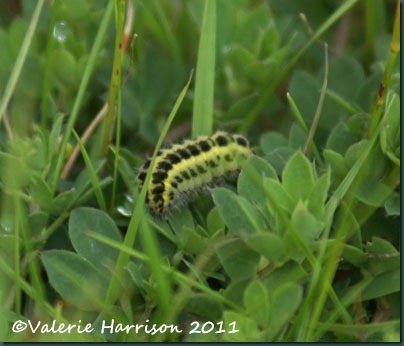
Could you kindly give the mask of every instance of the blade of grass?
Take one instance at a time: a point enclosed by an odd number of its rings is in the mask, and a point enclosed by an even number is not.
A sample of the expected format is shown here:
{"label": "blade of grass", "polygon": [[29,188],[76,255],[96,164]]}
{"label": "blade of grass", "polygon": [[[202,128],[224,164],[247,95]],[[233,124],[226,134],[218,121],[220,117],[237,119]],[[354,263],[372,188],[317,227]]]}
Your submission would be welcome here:
{"label": "blade of grass", "polygon": [[325,323],[319,322],[322,327],[332,331],[345,334],[349,333],[354,335],[361,332],[375,333],[379,332],[384,328],[395,328],[399,329],[401,324],[400,320],[392,320],[390,321],[380,322],[365,324],[348,325],[344,324],[329,323]]}
{"label": "blade of grass", "polygon": [[205,0],[205,4],[202,24],[198,52],[195,83],[195,94],[193,106],[192,135],[194,138],[200,134],[208,135],[212,134],[213,124],[214,82],[215,68],[216,40],[216,0]]}
{"label": "blade of grass", "polygon": [[364,8],[365,16],[365,34],[366,32],[365,41],[365,57],[368,62],[371,62],[374,54],[373,48],[374,49],[375,26],[375,0],[367,0],[362,3]]}
{"label": "blade of grass", "polygon": [[41,114],[41,127],[43,132],[45,133],[47,126],[48,108],[48,99],[50,91],[50,79],[51,57],[51,53],[55,43],[55,39],[53,37],[56,20],[61,2],[60,0],[53,1],[52,9],[52,13],[48,30],[45,58],[44,65],[44,71],[42,87],[41,106],[40,104]]}
{"label": "blade of grass", "polygon": [[[151,159],[151,163],[145,179],[145,182],[142,188],[135,206],[134,212],[130,221],[126,235],[124,239],[124,245],[132,249],[134,243],[139,225],[144,212],[144,203],[146,195],[147,187],[150,181],[151,173],[157,153],[162,144],[165,137],[182,101],[184,98],[192,78],[192,72],[185,86],[181,91],[167,120],[162,130]],[[111,279],[106,296],[106,305],[111,305],[115,300],[117,296],[119,287],[119,281],[122,275],[125,266],[130,256],[124,252],[120,252],[114,270],[114,274]]]}
{"label": "blade of grass", "polygon": [[100,207],[103,211],[107,211],[105,200],[100,186],[100,182],[95,171],[94,167],[88,154],[81,140],[77,133],[73,130],[73,134],[76,140],[79,147],[84,160],[86,166],[88,170],[90,178],[94,191],[97,201]]}
{"label": "blade of grass", "polygon": [[371,118],[368,130],[368,138],[372,137],[380,122],[382,114],[382,107],[385,99],[386,93],[386,89],[389,84],[391,77],[396,58],[400,49],[400,2],[401,1],[397,0],[396,10],[393,28],[392,38],[390,44],[390,52],[388,56],[383,75],[376,98],[371,114]]}
{"label": "blade of grass", "polygon": [[333,101],[340,107],[351,115],[357,114],[363,112],[363,110],[357,106],[353,105],[348,102],[342,97],[334,91],[328,89],[327,91],[326,89],[326,96]]}
{"label": "blade of grass", "polygon": [[[344,307],[348,308],[356,299],[360,299],[360,296],[363,291],[369,284],[373,279],[371,276],[365,278],[357,284],[350,288],[348,292],[344,294],[344,297],[340,300]],[[328,331],[326,328],[323,328],[323,324],[321,321],[319,328],[316,332],[313,338],[315,340],[321,340],[322,336]],[[327,318],[327,319],[324,323],[324,325],[334,323],[338,318],[338,311],[334,310]]]}
{"label": "blade of grass", "polygon": [[[288,91],[286,95],[291,108],[294,115],[296,119],[299,123],[301,127],[305,132],[308,135],[309,131],[301,114],[296,104],[291,96]],[[317,162],[321,166],[323,165],[323,161],[319,152],[314,142],[315,141],[311,141],[310,145]]]}
{"label": "blade of grass", "polygon": [[[343,249],[344,234],[341,233],[341,229],[337,229],[334,238],[341,240],[341,242],[336,242],[327,248],[324,242],[320,248],[317,260],[321,265],[315,267],[312,276],[307,292],[306,306],[299,321],[299,328],[297,338],[300,341],[307,341],[314,340],[313,335],[316,329],[315,327],[319,320],[330,286],[338,265],[338,261]],[[326,205],[323,221],[326,226],[322,236],[323,239],[328,239],[331,229],[336,209],[351,188],[358,176],[363,165],[376,142],[380,128],[374,136],[366,149],[355,163],[329,200]],[[327,261],[324,257],[327,256]]]}
{"label": "blade of grass", "polygon": [[[137,36],[135,33],[131,41],[130,52],[130,61],[124,74],[119,76],[119,87],[117,91],[117,118],[116,122],[115,145],[115,150],[113,150],[114,156],[113,181],[111,197],[110,202],[110,207],[113,208],[115,203],[116,190],[117,186],[118,176],[118,171],[120,155],[121,128],[122,120],[122,96],[121,92],[125,85],[128,76],[132,66],[134,57],[133,55],[134,47],[135,40]],[[130,35],[132,29],[134,13],[134,6],[132,2],[129,2],[127,8],[125,19],[125,24],[124,26],[122,40],[123,38],[122,51],[125,52],[129,41]]]}
{"label": "blade of grass", "polygon": [[325,92],[327,88],[328,80],[328,46],[326,42],[324,45],[325,62],[324,75],[323,84],[321,90],[320,97],[316,110],[315,114],[305,145],[304,152],[307,157],[309,147],[313,141],[314,135],[316,131],[320,118],[322,107],[324,102]]}
{"label": "blade of grass", "polygon": [[[24,254],[31,255],[38,253],[34,248],[32,242],[32,234],[27,217],[25,213],[25,206],[22,202],[19,196],[14,196],[15,204],[15,214],[18,219],[17,226],[21,230],[19,235],[22,239],[24,247]],[[36,255],[32,260],[28,261],[27,266],[27,272],[29,273],[30,281],[34,289],[37,294],[37,298],[42,301],[45,300],[45,289],[44,284],[41,273],[41,268],[38,261],[38,257]],[[16,264],[20,266],[21,264],[19,259]],[[39,304],[38,302],[35,303]]]}
{"label": "blade of grass", "polygon": [[4,94],[0,106],[0,123],[6,110],[22,70],[23,65],[27,56],[30,45],[31,45],[34,33],[39,20],[40,14],[45,0],[39,0],[37,3],[27,30],[14,66],[9,79],[5,88]]}
{"label": "blade of grass", "polygon": [[164,11],[162,6],[164,3],[158,0],[153,0],[149,2],[154,12],[155,12],[157,20],[156,23],[160,29],[161,35],[160,34],[161,41],[168,49],[172,57],[178,62],[182,62],[181,52],[181,48],[178,43],[178,41],[173,31],[172,27],[167,19],[167,16]]}
{"label": "blade of grass", "polygon": [[[81,138],[82,145],[83,144],[85,144],[92,134],[97,126],[105,115],[108,106],[107,103],[106,103],[94,118],[83,134]],[[65,165],[61,174],[61,179],[66,179],[76,160],[80,149],[78,145],[76,145],[71,154]]]}
{"label": "blade of grass", "polygon": [[[41,299],[41,294],[38,293],[28,282],[23,279],[21,275],[13,270],[2,256],[0,256],[0,267],[3,273],[9,277],[14,280],[15,283],[19,285],[24,292],[34,301],[40,306],[51,316],[55,318],[57,315],[55,312],[54,308],[43,299]],[[3,305],[0,303],[0,312],[3,308]]]}
{"label": "blade of grass", "polygon": [[142,244],[142,247],[149,260],[148,263],[152,274],[155,281],[155,285],[158,304],[153,323],[160,324],[164,323],[169,324],[172,322],[167,320],[167,316],[172,308],[172,289],[169,277],[162,266],[164,264],[159,251],[159,247],[154,230],[150,226],[145,217],[142,217],[140,221],[141,226],[140,229],[140,236]]}
{"label": "blade of grass", "polygon": [[[125,14],[126,0],[116,0],[115,5],[116,29],[114,53],[112,71],[107,103],[108,103],[108,106],[106,114],[103,120],[103,124],[101,130],[101,141],[100,152],[101,156],[106,156],[111,139],[114,123],[117,101],[117,93],[121,86],[121,70],[123,47],[123,41],[125,18]],[[98,152],[96,157],[99,157]]]}
{"label": "blade of grass", "polygon": [[72,110],[68,119],[64,134],[60,146],[55,168],[50,178],[50,182],[51,192],[54,193],[56,189],[63,163],[66,149],[71,133],[79,112],[91,74],[97,61],[99,52],[110,22],[113,10],[114,1],[110,0],[105,11],[102,19],[93,45],[90,53],[89,58],[84,70],[83,75]]}
{"label": "blade of grass", "polygon": [[121,129],[121,123],[122,119],[121,106],[121,88],[119,88],[118,91],[118,100],[117,102],[118,106],[117,113],[116,128],[115,143],[115,147],[113,151],[114,155],[114,156],[113,179],[111,197],[110,202],[110,206],[113,207],[115,203],[116,192],[118,177],[118,168],[120,156],[120,151]]}

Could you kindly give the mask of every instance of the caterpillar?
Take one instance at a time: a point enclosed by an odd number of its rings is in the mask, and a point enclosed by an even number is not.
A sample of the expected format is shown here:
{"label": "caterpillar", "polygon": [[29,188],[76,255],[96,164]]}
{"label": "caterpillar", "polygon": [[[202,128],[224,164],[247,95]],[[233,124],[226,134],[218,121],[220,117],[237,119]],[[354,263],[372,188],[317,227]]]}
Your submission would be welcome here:
{"label": "caterpillar", "polygon": [[[245,137],[237,134],[230,134],[220,131],[210,136],[200,136],[193,140],[187,140],[180,144],[174,144],[167,148],[158,151],[146,195],[146,205],[152,214],[161,216],[174,209],[179,205],[189,202],[198,192],[223,181],[227,178],[232,178],[238,175],[241,168],[242,163],[252,155],[249,142]],[[140,189],[143,185],[151,162],[150,158],[142,166],[137,177],[137,181]]]}

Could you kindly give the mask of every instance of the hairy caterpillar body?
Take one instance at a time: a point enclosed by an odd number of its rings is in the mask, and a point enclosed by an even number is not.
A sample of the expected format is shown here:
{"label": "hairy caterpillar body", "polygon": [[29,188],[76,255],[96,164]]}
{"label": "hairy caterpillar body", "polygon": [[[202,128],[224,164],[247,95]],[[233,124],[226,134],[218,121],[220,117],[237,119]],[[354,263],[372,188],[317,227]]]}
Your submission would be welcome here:
{"label": "hairy caterpillar body", "polygon": [[[175,144],[168,148],[160,150],[157,154],[146,196],[146,204],[151,213],[157,215],[163,215],[176,207],[189,201],[196,193],[225,179],[233,177],[239,173],[242,163],[252,155],[249,142],[245,137],[237,134],[230,134],[220,131],[210,136],[200,136],[194,140],[187,140],[180,144]],[[143,186],[150,163],[150,158],[142,166],[137,177],[138,185]]]}

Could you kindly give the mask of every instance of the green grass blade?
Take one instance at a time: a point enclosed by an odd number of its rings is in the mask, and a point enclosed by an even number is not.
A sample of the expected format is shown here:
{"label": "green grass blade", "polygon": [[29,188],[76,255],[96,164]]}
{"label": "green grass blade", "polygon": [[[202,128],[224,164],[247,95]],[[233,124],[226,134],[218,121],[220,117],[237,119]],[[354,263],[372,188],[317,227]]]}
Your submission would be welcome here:
{"label": "green grass blade", "polygon": [[66,148],[76,120],[78,116],[80,107],[84,98],[86,89],[92,72],[97,61],[99,52],[110,22],[114,7],[114,1],[110,0],[102,18],[102,19],[93,45],[90,54],[89,58],[84,70],[83,75],[72,110],[68,119],[67,125],[62,139],[56,165],[50,180],[51,192],[55,191],[62,167],[64,159]]}
{"label": "green grass blade", "polygon": [[8,82],[6,86],[2,100],[0,106],[0,122],[6,110],[20,75],[32,41],[39,18],[44,2],[44,0],[39,0],[34,11],[33,15],[25,36],[20,50]]}
{"label": "green grass blade", "polygon": [[172,301],[172,287],[168,276],[163,267],[164,259],[160,257],[159,244],[153,229],[152,229],[144,216],[141,220],[140,236],[141,236],[142,247],[149,260],[150,271],[153,273],[153,279],[155,280],[156,294],[158,297],[158,302],[156,314],[154,322],[158,324],[166,323],[170,325],[172,321],[166,319],[172,307],[171,303]]}
{"label": "green grass blade", "polygon": [[320,97],[318,103],[312,123],[312,124],[309,131],[304,150],[304,153],[307,155],[310,146],[313,142],[313,139],[319,122],[324,101],[325,93],[327,88],[328,82],[328,46],[325,42],[324,46],[325,62],[324,75],[323,84],[321,90]]}
{"label": "green grass blade", "polygon": [[[342,251],[343,243],[337,243],[327,250],[325,244],[320,249],[317,260],[324,265],[315,267],[312,276],[312,280],[309,286],[307,296],[307,307],[310,306],[299,330],[298,340],[308,341],[313,340],[313,336],[315,332],[315,327],[319,320],[321,312],[324,306],[328,291],[328,286],[331,282],[337,267],[339,258]],[[366,149],[361,156],[355,163],[339,186],[326,204],[324,216],[323,220],[326,226],[323,235],[323,239],[328,239],[335,213],[336,210],[342,200],[354,183],[355,180],[358,176],[363,165],[376,142],[380,130],[380,126]],[[344,235],[339,233],[337,228],[335,239],[343,239]],[[327,261],[324,260],[327,255]]]}
{"label": "green grass blade", "polygon": [[90,178],[94,191],[97,201],[100,207],[103,211],[107,210],[105,201],[100,184],[100,182],[98,178],[93,165],[85,147],[76,132],[73,129],[73,134],[78,144],[83,157],[84,161],[89,173]]}
{"label": "green grass blade", "polygon": [[119,0],[115,2],[115,9],[116,27],[114,55],[108,97],[107,101],[108,105],[107,111],[103,120],[101,130],[101,146],[96,148],[96,157],[103,156],[107,154],[108,149],[111,139],[115,117],[116,106],[117,102],[117,94],[121,86],[121,81],[122,49],[122,43],[124,31],[125,11],[125,0]]}
{"label": "green grass blade", "polygon": [[115,142],[115,150],[113,151],[114,155],[113,179],[112,189],[110,202],[110,206],[113,207],[115,203],[116,194],[118,177],[118,171],[120,156],[121,131],[122,117],[121,91],[121,87],[118,89],[117,112]]}
{"label": "green grass blade", "polygon": [[[140,221],[143,217],[146,192],[151,176],[151,171],[158,151],[162,144],[172,122],[186,94],[192,78],[192,72],[186,84],[180,93],[168,118],[162,130],[151,159],[150,168],[146,176],[144,184],[141,190],[131,219],[128,228],[124,241],[124,245],[130,248],[133,247]],[[125,266],[129,258],[129,254],[122,252],[120,252],[108,290],[106,297],[106,305],[112,304],[117,297],[119,285],[119,280],[122,275]]]}
{"label": "green grass blade", "polygon": [[215,68],[216,40],[216,0],[206,0],[205,5],[198,51],[198,57],[196,69],[195,88],[195,93],[193,109],[192,136],[195,137],[202,134],[208,135],[212,133],[213,125],[214,82]]}
{"label": "green grass blade", "polygon": [[45,55],[44,68],[44,73],[43,77],[42,86],[41,107],[40,105],[41,113],[41,127],[43,131],[46,131],[47,125],[47,119],[49,112],[49,108],[48,99],[50,92],[50,80],[51,58],[51,53],[53,48],[55,44],[55,40],[53,37],[56,20],[58,15],[61,2],[60,0],[53,1],[52,13],[48,30],[48,35]]}
{"label": "green grass blade", "polygon": [[[295,118],[299,123],[301,127],[307,135],[309,132],[309,130],[296,104],[291,96],[288,91],[286,95],[292,111]],[[319,165],[321,166],[323,165],[323,161],[319,152],[313,140],[311,140],[310,143],[310,147]]]}

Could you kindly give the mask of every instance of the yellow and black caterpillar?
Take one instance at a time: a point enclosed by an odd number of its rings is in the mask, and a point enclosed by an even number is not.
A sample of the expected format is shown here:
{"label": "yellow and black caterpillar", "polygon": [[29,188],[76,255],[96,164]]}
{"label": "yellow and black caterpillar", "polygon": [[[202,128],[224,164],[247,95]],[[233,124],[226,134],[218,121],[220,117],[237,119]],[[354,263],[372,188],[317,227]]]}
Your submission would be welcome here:
{"label": "yellow and black caterpillar", "polygon": [[[230,134],[220,131],[210,136],[200,136],[194,140],[187,140],[180,144],[175,144],[168,148],[160,150],[157,154],[146,196],[146,205],[151,212],[156,215],[163,215],[177,206],[188,201],[196,193],[227,178],[237,175],[241,168],[242,162],[249,158],[252,154],[248,140],[243,136],[236,134]],[[150,158],[141,168],[137,178],[138,184],[141,188],[144,183],[150,164]]]}

